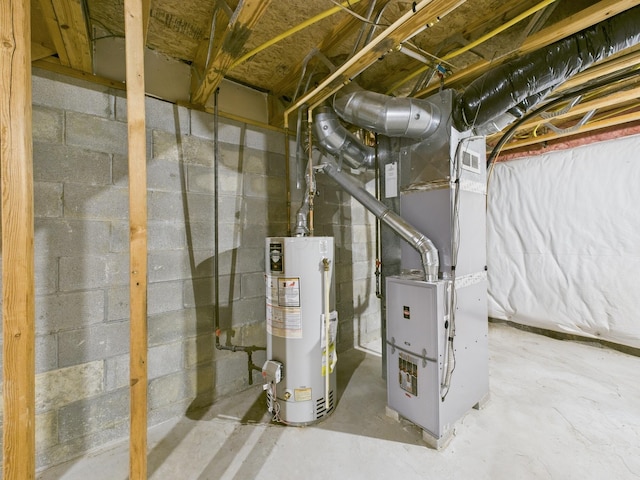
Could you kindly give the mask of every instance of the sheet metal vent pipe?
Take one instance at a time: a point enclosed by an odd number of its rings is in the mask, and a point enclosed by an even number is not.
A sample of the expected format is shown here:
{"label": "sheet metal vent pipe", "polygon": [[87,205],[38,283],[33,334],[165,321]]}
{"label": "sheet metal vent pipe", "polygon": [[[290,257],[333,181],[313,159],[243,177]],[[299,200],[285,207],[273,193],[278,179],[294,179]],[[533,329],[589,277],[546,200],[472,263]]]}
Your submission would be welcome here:
{"label": "sheet metal vent pipe", "polygon": [[373,196],[359,183],[340,171],[333,163],[327,162],[320,168],[326,175],[331,178],[348,193],[419,252],[425,274],[425,280],[432,282],[438,280],[439,264],[438,251],[432,241],[401,217]]}

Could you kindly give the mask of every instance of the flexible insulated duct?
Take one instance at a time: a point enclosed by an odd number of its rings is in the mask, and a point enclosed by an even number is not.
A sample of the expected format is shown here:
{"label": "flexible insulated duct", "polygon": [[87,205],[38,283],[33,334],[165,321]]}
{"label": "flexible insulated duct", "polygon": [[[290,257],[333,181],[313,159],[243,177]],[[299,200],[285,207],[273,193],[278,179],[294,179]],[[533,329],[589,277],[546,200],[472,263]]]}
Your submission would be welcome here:
{"label": "flexible insulated duct", "polygon": [[355,125],[386,136],[419,139],[425,138],[432,134],[439,125],[441,116],[438,108],[430,102],[414,98],[402,97],[394,97],[369,91],[358,91],[343,95],[337,96],[334,101],[334,109],[343,120]]}
{"label": "flexible insulated duct", "polygon": [[374,163],[375,156],[375,152],[373,148],[362,144],[359,139],[345,128],[340,122],[335,112],[329,107],[319,107],[314,117],[313,130],[314,135],[319,144],[324,150],[342,160],[351,168],[372,167]]}
{"label": "flexible insulated duct", "polygon": [[419,252],[427,281],[434,281],[438,280],[439,264],[438,251],[430,239],[421,233],[414,227],[373,196],[360,184],[340,171],[333,163],[327,163],[322,166],[322,171],[339,185],[354,198]]}
{"label": "flexible insulated duct", "polygon": [[458,108],[454,108],[454,125],[460,130],[466,130],[477,125],[483,126],[515,108],[511,113],[515,119],[520,111],[533,106],[532,100],[539,101],[547,93],[570,77],[586,69],[594,63],[640,42],[640,6],[637,6],[548,46],[492,69],[472,82],[457,99]]}

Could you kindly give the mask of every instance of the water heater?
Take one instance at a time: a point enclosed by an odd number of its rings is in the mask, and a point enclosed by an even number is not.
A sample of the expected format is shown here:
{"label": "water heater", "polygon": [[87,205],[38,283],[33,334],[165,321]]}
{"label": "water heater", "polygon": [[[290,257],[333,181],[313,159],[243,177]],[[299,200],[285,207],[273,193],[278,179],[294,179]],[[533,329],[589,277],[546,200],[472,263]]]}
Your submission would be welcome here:
{"label": "water heater", "polygon": [[272,237],[265,240],[265,259],[267,347],[267,359],[263,368],[268,407],[275,420],[289,425],[306,425],[322,420],[333,411],[336,398],[335,378],[337,317],[335,309],[334,276],[334,245],[332,237]]}

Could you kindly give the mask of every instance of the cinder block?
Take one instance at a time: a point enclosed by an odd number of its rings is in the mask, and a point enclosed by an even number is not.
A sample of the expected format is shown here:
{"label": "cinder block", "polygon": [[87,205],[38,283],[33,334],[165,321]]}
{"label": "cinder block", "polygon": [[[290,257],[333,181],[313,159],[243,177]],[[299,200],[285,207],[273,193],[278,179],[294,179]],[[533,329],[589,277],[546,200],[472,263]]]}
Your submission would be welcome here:
{"label": "cinder block", "polygon": [[60,258],[59,269],[60,274],[59,283],[59,287],[60,291],[65,292],[79,290],[99,288],[107,286],[128,284],[129,278],[129,256],[126,254],[108,254],[104,255],[89,255]]}
{"label": "cinder block", "polygon": [[248,370],[248,359],[245,353],[238,352],[215,361],[215,395],[217,398],[228,395],[231,393],[237,392],[248,386],[249,373]]}
{"label": "cinder block", "polygon": [[35,415],[35,435],[36,449],[39,451],[52,446],[58,443],[58,420],[57,411],[49,411]]}
{"label": "cinder block", "polygon": [[150,346],[156,346],[178,341],[185,336],[189,332],[194,336],[196,335],[197,319],[197,314],[196,309],[189,309],[176,312],[164,312],[149,316],[148,321],[148,340]]}
{"label": "cinder block", "polygon": [[243,248],[240,255],[238,255],[235,271],[236,274],[241,273],[264,272],[265,258],[264,246],[263,248]]}
{"label": "cinder block", "polygon": [[85,326],[102,322],[104,318],[104,292],[99,290],[68,293],[60,293],[53,295],[42,296],[36,298],[36,335],[42,335],[80,328]]}
{"label": "cinder block", "polygon": [[243,299],[258,297],[265,298],[265,277],[263,272],[259,272],[255,273],[241,274],[241,295]]}
{"label": "cinder block", "polygon": [[231,195],[227,196],[222,194],[219,198],[218,207],[218,214],[219,222],[229,224],[235,224],[240,220],[242,212],[245,206],[244,200],[241,196]]}
{"label": "cinder block", "polygon": [[284,154],[269,152],[267,152],[267,174],[271,176],[286,177],[286,163]]}
{"label": "cinder block", "polygon": [[246,196],[261,197],[277,198],[286,200],[285,191],[286,193],[286,183],[284,179],[279,177],[270,177],[251,174],[246,174],[244,182],[244,193]]}
{"label": "cinder block", "polygon": [[151,283],[183,279],[192,277],[193,272],[191,270],[189,255],[188,251],[166,251],[162,252],[155,252],[149,253],[148,262],[148,278]]}
{"label": "cinder block", "polygon": [[183,360],[183,345],[181,340],[177,342],[156,346],[149,349],[148,354],[148,379],[156,378],[182,370]]}
{"label": "cinder block", "polygon": [[104,377],[104,367],[101,360],[37,374],[35,378],[36,395],[35,399],[36,413],[54,410],[83,398],[97,395],[103,391]]}
{"label": "cinder block", "polygon": [[155,221],[171,219],[184,222],[185,206],[185,202],[190,206],[187,199],[185,199],[181,193],[177,192],[150,191],[148,194],[148,218]]}
{"label": "cinder block", "polygon": [[[184,223],[180,222],[166,221],[149,221],[147,225],[147,231],[148,251],[183,250],[187,245],[187,237]],[[110,235],[110,250],[115,253],[124,252],[128,252],[130,239],[129,236],[129,223],[124,221],[113,221]]]}
{"label": "cinder block", "polygon": [[252,126],[247,126],[245,137],[245,145],[248,147],[260,150],[283,154],[285,153],[285,134],[271,130],[270,130]]}
{"label": "cinder block", "polygon": [[266,325],[263,323],[253,323],[242,326],[241,331],[241,341],[243,345],[251,345],[263,347],[266,346]]}
{"label": "cinder block", "polygon": [[[58,259],[54,257],[50,257],[37,255],[34,259],[35,279],[35,292],[36,296],[47,295],[57,291],[58,271]],[[36,249],[36,254],[40,254],[39,253]]]}
{"label": "cinder block", "polygon": [[375,241],[375,225],[366,225],[363,224],[359,225],[351,225],[352,240],[353,244],[358,247],[362,246],[366,247]]}
{"label": "cinder block", "polygon": [[183,135],[178,137],[174,134],[169,133],[158,130],[153,130],[151,137],[153,158],[189,164],[196,164],[206,166],[213,166],[215,149],[212,141],[188,135]]}
{"label": "cinder block", "polygon": [[215,348],[215,334],[209,333],[185,339],[184,344],[184,367],[187,369],[197,365],[210,364],[214,358],[214,353],[218,353]]}
{"label": "cinder block", "polygon": [[[214,236],[215,230],[213,220],[213,216],[209,221],[199,222],[190,222],[186,227],[190,233],[191,244],[189,246],[190,249],[203,250],[214,248]],[[185,236],[186,238],[186,231]]]}
{"label": "cinder block", "polygon": [[35,251],[39,257],[53,257],[73,255],[94,254],[109,253],[109,239],[110,223],[105,221],[86,221],[63,219],[53,219],[35,218]]}
{"label": "cinder block", "polygon": [[75,80],[70,77],[64,77],[41,70],[35,70],[32,79],[32,95],[34,104],[89,114],[107,118],[113,117],[114,107],[113,97],[110,95],[108,87],[103,87],[87,82]]}
{"label": "cinder block", "polygon": [[96,219],[107,220],[119,220],[128,219],[128,210],[129,194],[128,189],[120,187],[108,187],[66,183],[64,190],[64,215],[68,218]]}
{"label": "cinder block", "polygon": [[241,172],[242,168],[241,168],[244,151],[244,147],[237,144],[221,142],[221,140],[218,145],[218,150],[219,154],[218,159],[219,169],[227,169],[238,172]]}
{"label": "cinder block", "polygon": [[181,192],[185,191],[187,179],[187,165],[180,163],[157,159],[154,159],[147,164],[147,185],[150,190],[159,190]]}
{"label": "cinder block", "polygon": [[[190,117],[188,109],[162,100],[150,97],[145,97],[146,129],[157,129],[175,134],[176,130],[188,135],[190,129]],[[115,119],[122,122],[127,122],[127,101],[125,96],[117,95],[115,98]]]}
{"label": "cinder block", "polygon": [[178,250],[187,247],[187,236],[184,223],[173,221],[160,222],[152,221],[148,221],[148,251],[155,251]]}
{"label": "cinder block", "polygon": [[216,183],[214,173],[214,168],[212,167],[197,165],[188,165],[186,168],[187,188],[189,192],[206,193],[213,195],[215,191],[215,185]]}
{"label": "cinder block", "polygon": [[48,217],[55,218],[62,217],[63,212],[62,197],[63,188],[61,183],[39,182],[34,182],[34,213],[35,217]]}
{"label": "cinder block", "polygon": [[32,112],[33,142],[46,142],[50,144],[62,143],[63,139],[63,112],[60,110],[34,105]]}
{"label": "cinder block", "polygon": [[162,377],[153,379],[149,383],[149,399],[148,406],[150,410],[157,409],[164,406],[171,405],[186,399],[191,399],[195,397],[195,391],[191,391],[191,387],[195,384],[187,377],[191,372],[186,372],[182,371],[177,373],[166,375]]}
{"label": "cinder block", "polygon": [[[191,110],[191,132],[194,136],[203,138],[213,140],[214,136],[214,115],[206,112]],[[218,141],[232,144],[239,145],[244,128],[244,124],[223,117],[219,117],[218,124]]]}
{"label": "cinder block", "polygon": [[97,432],[126,420],[129,413],[129,388],[123,388],[113,391],[104,393],[92,398],[85,398],[61,408],[58,413],[59,421],[59,438],[61,443]]}
{"label": "cinder block", "polygon": [[107,288],[107,311],[106,313],[107,321],[122,320],[128,319],[130,314],[129,304],[130,290],[129,285],[120,285]]}
{"label": "cinder block", "polygon": [[120,355],[111,357],[104,360],[105,370],[105,390],[110,391],[129,386],[129,381],[130,377],[129,373],[130,363],[130,358],[129,354]]}
{"label": "cinder block", "polygon": [[375,245],[370,242],[366,243],[360,243],[357,247],[352,249],[352,261],[355,262],[369,261],[373,258],[375,258]]}
{"label": "cinder block", "polygon": [[39,181],[74,183],[92,185],[110,185],[112,180],[111,173],[111,159],[110,154],[88,150],[84,148],[65,145],[54,145],[42,143],[35,143],[33,147],[34,163],[34,180]]}
{"label": "cinder block", "polygon": [[51,335],[38,335],[35,339],[35,361],[36,373],[41,373],[52,370],[57,369],[57,335],[53,334]]}
{"label": "cinder block", "polygon": [[287,216],[286,199],[274,198],[270,198],[266,201],[261,198],[256,198],[248,197],[243,200],[243,206],[244,218],[247,226],[260,225],[267,226],[276,223],[287,223]]}
{"label": "cinder block", "polygon": [[168,282],[152,283],[148,285],[148,315],[159,313],[181,310],[183,306],[183,283],[181,280]]}
{"label": "cinder block", "polygon": [[257,298],[244,299],[234,302],[232,306],[232,324],[234,327],[251,323],[256,323],[265,322],[265,298],[255,297]]}
{"label": "cinder block", "polygon": [[129,433],[129,421],[127,419],[119,422],[107,425],[102,429],[87,435],[75,438],[66,442],[61,443],[54,445],[39,452],[36,459],[36,470],[49,465],[57,465],[77,457],[79,452],[84,452],[92,450],[119,439],[127,438]]}
{"label": "cinder block", "polygon": [[[219,228],[219,244],[218,248],[220,253],[220,269],[225,272],[230,272],[233,267],[237,264],[237,259],[239,255],[243,240],[243,229],[240,221],[234,222],[220,219],[218,226]],[[221,265],[225,265],[224,269]]]}
{"label": "cinder block", "polygon": [[244,174],[251,173],[261,175],[268,175],[268,152],[252,148],[245,148],[242,152],[240,160],[241,169]]}
{"label": "cinder block", "polygon": [[[125,155],[128,149],[127,134],[127,124],[90,115],[71,112],[66,112],[66,123],[65,136],[66,144],[80,147],[100,152],[120,154]],[[95,134],[99,131],[99,135]]]}
{"label": "cinder block", "polygon": [[129,349],[129,321],[92,325],[81,329],[65,332],[59,334],[59,365],[64,366],[76,365],[126,353]]}

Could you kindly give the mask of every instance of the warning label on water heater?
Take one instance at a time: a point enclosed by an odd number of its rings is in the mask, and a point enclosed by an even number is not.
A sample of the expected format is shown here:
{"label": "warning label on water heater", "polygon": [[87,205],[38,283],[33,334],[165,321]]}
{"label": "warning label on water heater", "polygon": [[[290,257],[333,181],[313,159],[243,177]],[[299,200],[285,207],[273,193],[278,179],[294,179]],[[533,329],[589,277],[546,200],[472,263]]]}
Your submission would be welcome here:
{"label": "warning label on water heater", "polygon": [[269,334],[280,337],[289,338],[302,338],[302,319],[300,305],[300,279],[297,277],[276,277],[267,275],[266,280],[266,297],[267,302],[266,315],[267,330]]}
{"label": "warning label on water heater", "polygon": [[300,282],[299,278],[290,278],[278,277],[278,305],[284,307],[300,307]]}

